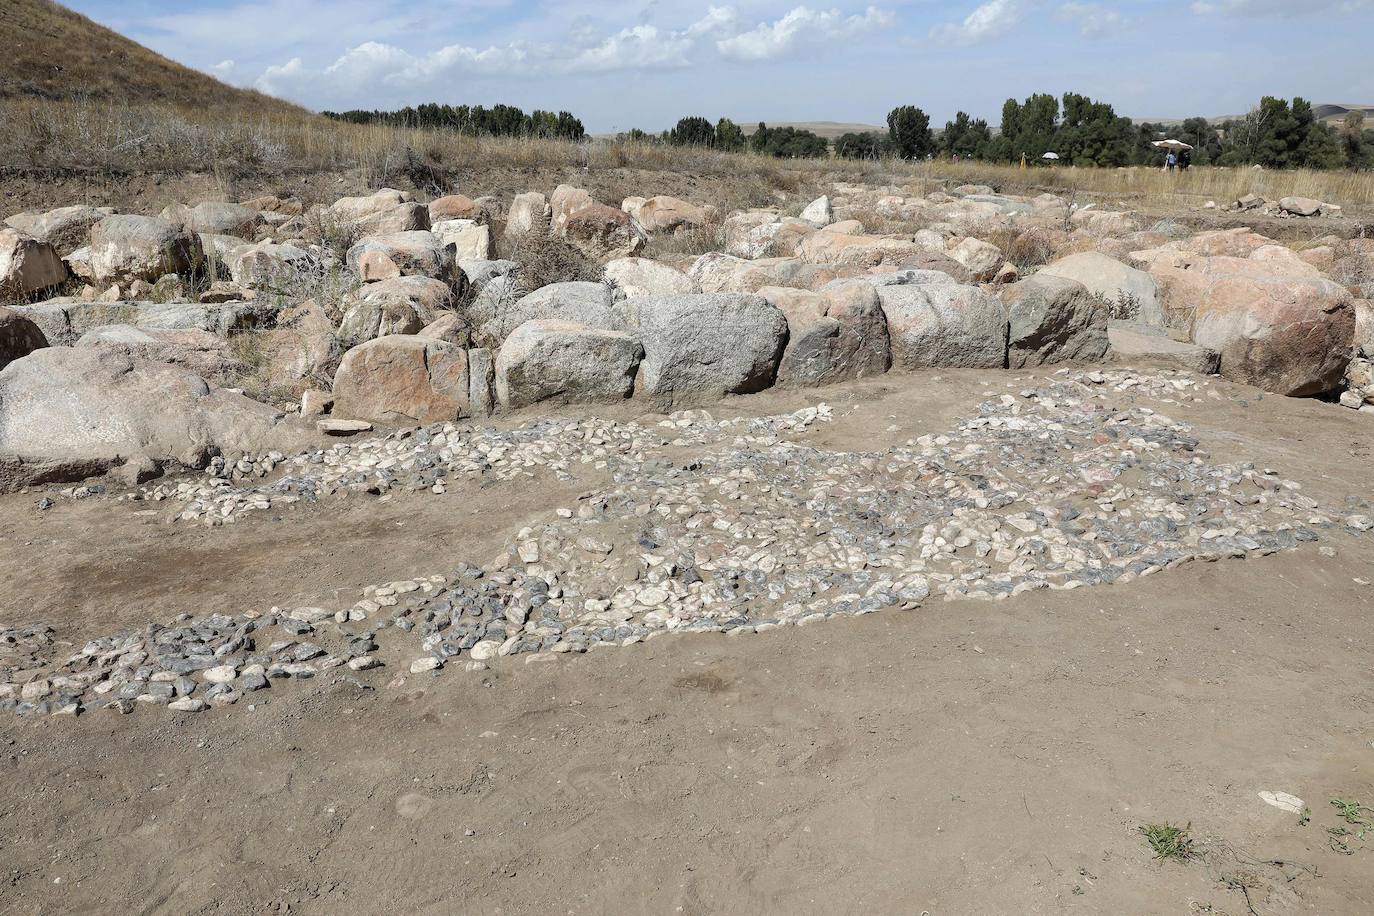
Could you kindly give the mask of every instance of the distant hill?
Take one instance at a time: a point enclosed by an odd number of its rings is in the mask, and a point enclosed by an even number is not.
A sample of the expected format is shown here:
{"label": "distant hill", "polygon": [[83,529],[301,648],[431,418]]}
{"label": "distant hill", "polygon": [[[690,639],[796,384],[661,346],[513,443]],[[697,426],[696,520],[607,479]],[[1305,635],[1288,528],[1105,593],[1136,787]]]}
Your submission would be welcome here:
{"label": "distant hill", "polygon": [[1317,118],[1334,126],[1343,121],[1346,115],[1353,111],[1360,111],[1364,113],[1366,120],[1366,126],[1374,127],[1374,105],[1322,103],[1314,106],[1314,113]]}
{"label": "distant hill", "polygon": [[[834,139],[846,133],[887,132],[887,127],[860,123],[851,123],[828,121],[794,122],[777,122],[764,119],[764,123],[771,128],[791,127],[810,131],[826,139]],[[758,121],[741,122],[741,127],[748,136],[756,131]]]}
{"label": "distant hill", "polygon": [[37,97],[52,100],[90,99],[103,102],[158,103],[205,108],[248,110],[299,116],[306,113],[304,109],[258,92],[231,87],[204,73],[176,63],[56,3],[45,0],[0,0],[0,98]]}

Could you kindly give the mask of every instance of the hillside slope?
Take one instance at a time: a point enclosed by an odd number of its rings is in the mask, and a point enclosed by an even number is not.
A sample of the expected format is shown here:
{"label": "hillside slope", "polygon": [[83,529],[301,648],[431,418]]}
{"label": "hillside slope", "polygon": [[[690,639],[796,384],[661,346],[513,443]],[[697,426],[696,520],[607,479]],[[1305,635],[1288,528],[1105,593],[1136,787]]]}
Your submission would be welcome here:
{"label": "hillside slope", "polygon": [[139,104],[157,103],[193,107],[260,111],[272,114],[305,114],[304,109],[254,91],[233,88],[206,74],[178,64],[50,0],[3,0],[0,25],[0,98],[35,97],[58,101],[77,99]]}

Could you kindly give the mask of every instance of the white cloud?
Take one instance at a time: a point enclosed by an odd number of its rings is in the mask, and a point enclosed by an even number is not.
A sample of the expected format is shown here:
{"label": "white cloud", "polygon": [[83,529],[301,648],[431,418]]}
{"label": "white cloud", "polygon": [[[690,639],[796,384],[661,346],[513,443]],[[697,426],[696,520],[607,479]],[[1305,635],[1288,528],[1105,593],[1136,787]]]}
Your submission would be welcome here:
{"label": "white cloud", "polygon": [[1095,3],[1065,2],[1058,8],[1057,15],[1062,20],[1076,24],[1081,34],[1089,38],[1098,38],[1119,32],[1127,22],[1120,12]]}
{"label": "white cloud", "polygon": [[970,45],[999,36],[1009,30],[1020,21],[1022,10],[1020,0],[989,0],[975,8],[961,23],[947,23],[932,30],[932,37],[949,44],[960,45]]}
{"label": "white cloud", "polygon": [[236,66],[235,60],[230,59],[224,59],[210,68],[213,73],[222,79],[227,77],[232,73]]}
{"label": "white cloud", "polygon": [[1341,12],[1352,12],[1374,6],[1372,0],[1196,0],[1191,5],[1192,12],[1199,15],[1294,16],[1332,11]]}
{"label": "white cloud", "polygon": [[625,69],[647,68],[682,67],[689,65],[688,55],[693,45],[693,39],[678,33],[662,32],[652,25],[642,25],[626,29],[579,53],[566,64],[567,69],[574,72],[601,72]]}
{"label": "white cloud", "polygon": [[893,15],[871,6],[862,14],[845,17],[839,10],[817,11],[804,6],[795,8],[773,23],[761,23],[753,29],[718,41],[715,46],[721,55],[730,59],[744,61],[758,61],[775,59],[801,46],[848,37],[864,32],[891,25],[894,20]]}
{"label": "white cloud", "polygon": [[711,6],[701,19],[689,26],[686,31],[687,36],[694,38],[710,35],[723,34],[735,34],[737,30],[738,15],[734,7],[719,7]]}

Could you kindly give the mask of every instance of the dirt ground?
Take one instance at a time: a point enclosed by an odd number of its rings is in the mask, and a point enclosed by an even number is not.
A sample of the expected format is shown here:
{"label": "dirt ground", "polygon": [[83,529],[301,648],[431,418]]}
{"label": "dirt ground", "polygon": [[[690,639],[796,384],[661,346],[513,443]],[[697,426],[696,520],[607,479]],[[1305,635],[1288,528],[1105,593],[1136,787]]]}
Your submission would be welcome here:
{"label": "dirt ground", "polygon": [[[1330,846],[1334,797],[1374,803],[1374,557],[1370,540],[1333,532],[1321,545],[1256,560],[1195,564],[1123,585],[1025,594],[1003,602],[950,602],[740,637],[689,634],[539,663],[502,659],[488,671],[392,676],[406,667],[394,657],[374,690],[323,676],[199,714],[94,712],[76,719],[0,720],[0,913],[949,913],[1360,914],[1374,912],[1374,838],[1345,855]],[[604,481],[594,476],[539,486],[452,487],[445,496],[350,497],[213,529],[168,524],[169,507],[99,497],[37,510],[37,492],[0,498],[0,626],[45,621],[71,642],[179,613],[351,602],[364,585],[486,560],[511,530]],[[1327,404],[1282,399],[1213,379],[1219,397],[1162,411],[1192,423],[1215,458],[1276,468],[1328,506],[1368,496],[1371,418]],[[825,400],[838,415],[808,435],[829,448],[869,449],[944,429],[990,391],[1027,385],[1033,374],[941,372],[734,399],[715,413],[774,413]],[[1163,821],[1190,826],[1204,854],[1190,863],[1156,861],[1138,828]],[[1310,824],[1260,801],[1262,789],[1297,794],[1311,807]]]}

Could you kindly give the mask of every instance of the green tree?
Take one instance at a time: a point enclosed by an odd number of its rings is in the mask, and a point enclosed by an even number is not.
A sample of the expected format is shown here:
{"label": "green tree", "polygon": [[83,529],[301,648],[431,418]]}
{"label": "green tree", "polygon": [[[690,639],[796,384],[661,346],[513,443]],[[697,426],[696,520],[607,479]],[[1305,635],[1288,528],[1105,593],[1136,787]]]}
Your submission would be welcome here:
{"label": "green tree", "polygon": [[679,120],[671,132],[670,141],[673,145],[682,146],[693,146],[712,147],[715,142],[715,129],[706,117],[690,116]]}
{"label": "green tree", "polygon": [[769,140],[770,130],[764,122],[759,122],[755,131],[750,140],[751,149],[757,153],[762,153],[766,152]]}
{"label": "green tree", "polygon": [[742,129],[730,119],[722,118],[718,122],[715,128],[715,144],[716,148],[727,151],[735,151],[742,150],[747,142]]}
{"label": "green tree", "polygon": [[872,132],[864,133],[846,133],[837,138],[834,145],[837,156],[847,159],[879,159],[887,152],[887,138],[878,133]]}
{"label": "green tree", "polygon": [[903,159],[923,159],[934,152],[935,146],[929,124],[929,117],[925,112],[915,106],[907,105],[893,109],[887,116],[890,143],[896,155]]}

